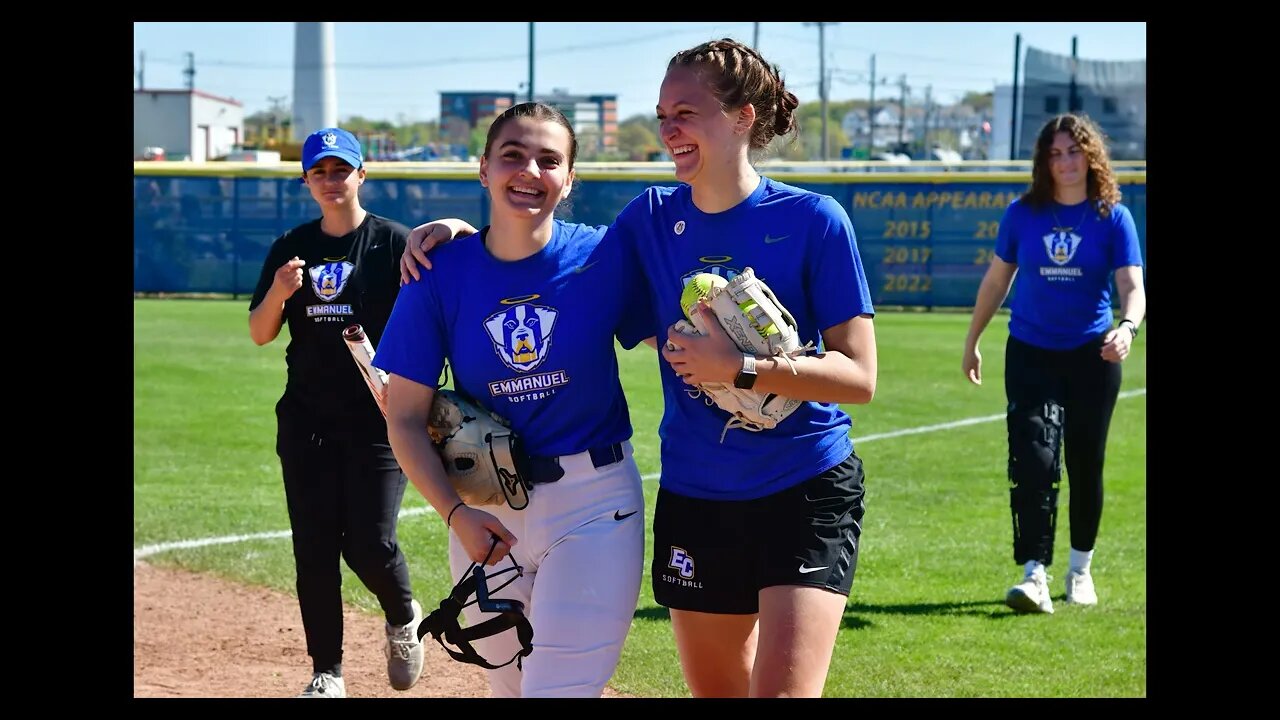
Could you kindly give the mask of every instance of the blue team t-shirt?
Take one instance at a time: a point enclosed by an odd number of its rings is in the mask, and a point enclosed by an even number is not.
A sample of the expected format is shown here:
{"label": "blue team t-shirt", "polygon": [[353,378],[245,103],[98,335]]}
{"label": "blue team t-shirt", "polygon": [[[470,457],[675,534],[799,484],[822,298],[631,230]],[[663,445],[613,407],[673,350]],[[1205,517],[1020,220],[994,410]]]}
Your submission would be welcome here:
{"label": "blue team t-shirt", "polygon": [[605,228],[556,221],[550,241],[539,253],[511,263],[494,258],[482,243],[489,230],[438,247],[432,254],[433,269],[401,289],[375,354],[374,366],[431,387],[438,387],[447,358],[455,388],[509,421],[533,455],[550,456],[570,454],[629,439],[632,433],[627,406],[618,375],[614,337],[628,349],[653,334],[644,282],[628,255],[629,245],[608,239]]}
{"label": "blue team t-shirt", "polygon": [[[651,187],[628,204],[609,231],[633,247],[649,283],[653,324],[647,334],[666,342],[668,327],[683,317],[679,298],[686,283],[699,272],[710,272],[730,279],[750,266],[798,322],[801,341],[821,346],[821,331],[860,315],[874,313],[850,218],[841,205],[832,198],[762,177],[757,189],[740,204],[724,212],[707,214],[693,205],[690,186]],[[728,413],[686,393],[689,386],[676,376],[668,362],[659,361],[666,410],[660,426],[662,486],[681,495],[705,499],[742,500],[766,496],[807,480],[843,461],[852,451],[851,418],[834,403],[806,402],[774,428],[760,432],[732,429],[720,440]]]}
{"label": "blue team t-shirt", "polygon": [[1041,209],[1019,199],[1008,206],[999,226],[995,252],[1004,261],[1018,266],[1016,291],[1011,301],[1010,334],[1019,340],[1045,349],[1064,350],[1081,346],[1111,328],[1112,322],[1111,277],[1116,268],[1142,264],[1136,226],[1129,210],[1122,203],[1113,206],[1110,216],[1104,219],[1088,201],[1071,206],[1053,202]]}

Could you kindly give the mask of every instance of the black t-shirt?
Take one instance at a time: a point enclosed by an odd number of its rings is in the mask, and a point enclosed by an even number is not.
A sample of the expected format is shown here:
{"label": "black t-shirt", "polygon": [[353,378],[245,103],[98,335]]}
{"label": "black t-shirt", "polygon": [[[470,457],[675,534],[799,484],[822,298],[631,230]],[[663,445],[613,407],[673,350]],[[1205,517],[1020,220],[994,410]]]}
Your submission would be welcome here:
{"label": "black t-shirt", "polygon": [[385,436],[385,422],[342,336],[343,329],[354,323],[360,323],[376,349],[399,290],[399,260],[405,248],[409,229],[401,224],[367,212],[366,218],[353,232],[338,238],[323,233],[320,219],[297,226],[275,240],[268,253],[249,307],[251,311],[262,302],[273,282],[276,269],[295,256],[305,261],[302,286],[285,302],[284,315],[291,338],[286,350],[287,382],[281,405],[307,419],[317,430],[346,431],[370,430]]}

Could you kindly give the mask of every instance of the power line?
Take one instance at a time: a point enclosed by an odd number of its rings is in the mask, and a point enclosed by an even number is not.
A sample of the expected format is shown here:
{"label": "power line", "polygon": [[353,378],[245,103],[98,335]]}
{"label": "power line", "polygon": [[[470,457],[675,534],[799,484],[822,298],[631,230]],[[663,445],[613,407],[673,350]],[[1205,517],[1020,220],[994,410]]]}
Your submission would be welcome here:
{"label": "power line", "polygon": [[854,50],[886,56],[914,60],[924,62],[931,62],[945,64],[951,66],[961,66],[989,68],[1003,67],[990,63],[981,63],[969,62],[947,58],[924,56],[908,53],[902,53],[873,49],[850,45],[840,45],[837,49]]}
{"label": "power line", "polygon": [[[984,89],[971,86],[963,87],[943,86],[933,85],[934,90],[938,92],[962,94],[966,93],[983,94],[994,92],[991,88]],[[865,87],[867,84],[865,77],[862,79],[840,78],[835,78],[832,80],[838,84],[855,87]],[[878,85],[885,85],[883,77]],[[993,87],[998,83],[991,81]],[[922,76],[923,80],[928,78]],[[863,96],[859,95],[858,100]]]}
{"label": "power line", "polygon": [[[994,80],[990,77],[942,75],[927,73],[912,73],[913,77],[931,80],[956,81],[959,82],[989,82]],[[863,71],[855,70],[834,70],[833,72],[837,75],[852,76],[852,79],[862,82],[866,76]]]}
{"label": "power line", "polygon": [[[496,56],[491,55],[412,61],[388,62],[336,62],[331,65],[336,69],[367,69],[388,70],[504,62],[527,59],[527,53]],[[706,30],[691,29],[680,31],[668,31],[610,41],[576,44],[539,50],[539,57],[567,54],[604,48],[613,49],[681,35],[706,34]],[[284,70],[296,68],[315,69],[318,65],[295,65],[291,63],[275,63],[233,60],[212,59],[200,61],[204,66],[236,68],[248,70]],[[179,64],[183,61],[164,58],[153,58],[152,62],[167,64]]]}

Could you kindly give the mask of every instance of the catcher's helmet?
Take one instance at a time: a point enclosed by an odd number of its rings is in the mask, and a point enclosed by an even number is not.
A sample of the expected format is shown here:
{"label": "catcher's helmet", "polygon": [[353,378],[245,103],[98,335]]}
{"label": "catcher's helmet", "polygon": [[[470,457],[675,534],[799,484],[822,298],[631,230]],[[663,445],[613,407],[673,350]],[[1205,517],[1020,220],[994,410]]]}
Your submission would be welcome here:
{"label": "catcher's helmet", "polygon": [[[488,586],[483,563],[472,563],[447,598],[419,624],[417,632],[420,641],[429,632],[455,660],[472,663],[488,669],[496,669],[514,662],[522,669],[522,659],[533,651],[532,641],[533,629],[525,616],[523,603],[517,600],[492,598],[490,593],[498,591],[523,574],[523,568],[510,556],[512,567],[491,573],[490,577],[514,571],[517,575],[491,591]],[[498,665],[492,664],[476,652],[469,641],[497,634],[514,627],[522,648],[512,658]],[[476,603],[481,611],[497,615],[473,626],[462,628],[457,620],[463,607]],[[491,555],[497,542],[496,536],[490,550]],[[468,602],[467,597],[476,594],[476,599]]]}

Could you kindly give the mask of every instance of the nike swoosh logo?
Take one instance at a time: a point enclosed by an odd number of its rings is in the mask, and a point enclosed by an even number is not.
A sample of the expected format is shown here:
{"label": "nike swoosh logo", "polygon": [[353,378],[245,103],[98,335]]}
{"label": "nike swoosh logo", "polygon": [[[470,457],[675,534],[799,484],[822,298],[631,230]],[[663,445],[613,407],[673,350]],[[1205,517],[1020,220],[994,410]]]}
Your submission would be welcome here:
{"label": "nike swoosh logo", "polygon": [[576,267],[574,270],[575,273],[582,273],[586,271],[600,261],[596,261],[591,263],[584,265]]}
{"label": "nike swoosh logo", "polygon": [[620,521],[625,519],[633,515],[639,511],[633,511],[625,514],[621,514],[620,511],[615,511],[614,517],[615,521]]}
{"label": "nike swoosh logo", "polygon": [[789,238],[789,235],[777,237],[766,235],[763,241],[767,244],[772,244]]}
{"label": "nike swoosh logo", "polygon": [[829,568],[829,566],[809,567],[802,563],[798,571],[802,574],[806,574]]}

